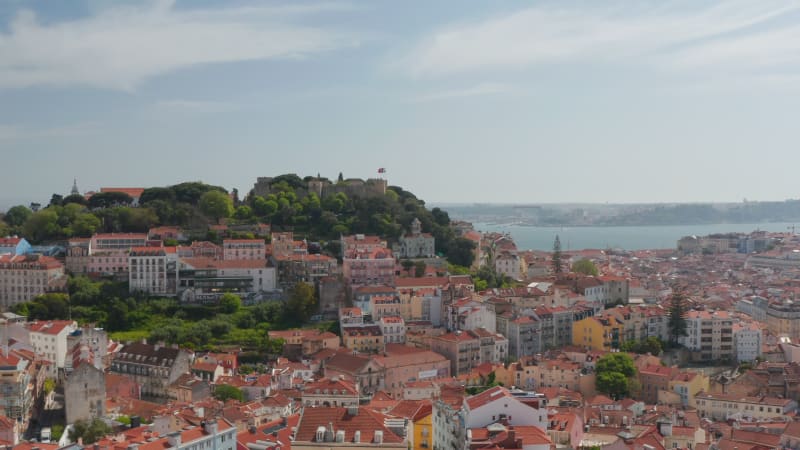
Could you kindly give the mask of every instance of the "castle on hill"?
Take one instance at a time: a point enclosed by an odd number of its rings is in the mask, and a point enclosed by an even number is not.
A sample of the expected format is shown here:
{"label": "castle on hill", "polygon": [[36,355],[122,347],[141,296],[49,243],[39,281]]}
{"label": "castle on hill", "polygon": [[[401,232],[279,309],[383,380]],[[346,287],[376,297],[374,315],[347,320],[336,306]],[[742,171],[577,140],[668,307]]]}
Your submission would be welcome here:
{"label": "castle on hill", "polygon": [[[321,199],[329,195],[334,195],[341,192],[349,197],[353,196],[362,197],[373,197],[385,195],[388,184],[387,180],[383,179],[372,178],[365,180],[358,178],[351,178],[335,183],[326,179],[317,177],[307,180],[305,188],[299,188],[294,191],[298,197],[302,198],[313,192]],[[273,192],[271,187],[274,177],[258,177],[253,189],[254,194],[260,196],[265,197]]]}

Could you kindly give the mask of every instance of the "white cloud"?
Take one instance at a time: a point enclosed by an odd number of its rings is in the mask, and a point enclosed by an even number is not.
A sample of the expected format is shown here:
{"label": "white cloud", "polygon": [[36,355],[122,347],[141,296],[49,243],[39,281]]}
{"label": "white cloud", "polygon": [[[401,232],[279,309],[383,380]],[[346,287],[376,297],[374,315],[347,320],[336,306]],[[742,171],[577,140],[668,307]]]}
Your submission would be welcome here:
{"label": "white cloud", "polygon": [[761,66],[799,62],[800,35],[800,21],[796,20],[800,4],[765,0],[756,2],[744,1],[725,1],[699,9],[696,3],[670,3],[650,8],[622,5],[613,9],[606,2],[570,7],[559,1],[555,6],[537,6],[479,22],[452,26],[437,32],[425,39],[402,60],[408,71],[415,76],[438,76],[482,70],[517,68],[564,62],[607,62],[637,64],[643,61],[662,67],[684,69],[694,65],[712,66],[720,62],[742,70],[752,68],[754,63]]}
{"label": "white cloud", "polygon": [[340,4],[307,5],[303,7],[246,7],[215,10],[177,10],[171,1],[156,1],[141,7],[114,7],[102,10],[82,19],[42,25],[31,11],[21,11],[12,22],[7,33],[0,33],[0,87],[23,87],[37,85],[81,85],[114,89],[130,90],[149,78],[181,69],[206,64],[275,59],[301,58],[314,53],[326,51],[353,44],[354,36],[342,32],[299,25],[293,22],[304,15],[337,8]]}
{"label": "white cloud", "polygon": [[448,99],[490,95],[507,93],[513,91],[513,87],[506,84],[498,83],[481,83],[470,87],[462,89],[448,90],[426,94],[415,98],[411,101],[415,103]]}

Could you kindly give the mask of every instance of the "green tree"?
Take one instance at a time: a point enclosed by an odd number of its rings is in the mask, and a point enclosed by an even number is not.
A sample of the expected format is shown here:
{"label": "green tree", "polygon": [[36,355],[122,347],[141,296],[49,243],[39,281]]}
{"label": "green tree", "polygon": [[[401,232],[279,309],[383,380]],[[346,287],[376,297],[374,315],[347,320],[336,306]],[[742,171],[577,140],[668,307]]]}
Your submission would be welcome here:
{"label": "green tree", "polygon": [[101,192],[92,195],[89,199],[88,206],[93,209],[96,208],[110,208],[116,206],[122,206],[129,205],[133,202],[133,198],[129,195],[123,192]]}
{"label": "green tree", "polygon": [[61,438],[66,427],[62,424],[53,424],[51,428],[51,442],[58,442]]}
{"label": "green tree", "polygon": [[91,444],[99,440],[113,431],[102,419],[97,418],[89,422],[82,419],[76,421],[69,433],[69,437],[70,441],[75,442],[81,437],[83,444]]}
{"label": "green tree", "polygon": [[225,402],[226,401],[232,399],[240,401],[244,401],[244,395],[242,391],[237,387],[223,384],[224,385],[217,385],[215,386],[213,395],[215,399]]}
{"label": "green tree", "polygon": [[470,267],[474,261],[474,251],[477,246],[476,243],[468,239],[459,236],[458,238],[454,239],[448,248],[447,257],[448,262],[459,266]]}
{"label": "green tree", "polygon": [[599,272],[597,268],[593,262],[587,258],[583,258],[572,265],[572,271],[579,274],[597,276]]}
{"label": "green tree", "polygon": [[401,267],[402,265],[404,272],[408,272],[415,266],[414,262],[408,259],[403,259],[401,262]]}
{"label": "green tree", "polygon": [[633,359],[626,353],[616,352],[618,353],[609,353],[599,359],[596,363],[596,373],[611,372],[618,372],[622,374],[626,377],[633,377],[636,373],[636,368]]}
{"label": "green tree", "polygon": [[64,197],[62,201],[62,205],[73,204],[78,204],[83,206],[87,206],[88,202],[84,196],[78,194],[75,194]]}
{"label": "green tree", "polygon": [[56,193],[52,194],[50,202],[48,206],[60,206],[63,204],[64,196],[60,194]]}
{"label": "green tree", "polygon": [[72,223],[72,231],[74,236],[85,237],[90,237],[102,226],[100,219],[92,213],[84,213],[78,215]]}
{"label": "green tree", "polygon": [[28,207],[20,205],[11,208],[6,212],[3,218],[5,222],[9,224],[12,227],[19,227],[23,225],[33,213]]}
{"label": "green tree", "polygon": [[636,370],[632,357],[626,353],[610,353],[600,358],[596,363],[596,386],[597,390],[606,394],[613,398],[618,399],[630,393],[633,378],[636,374]]}
{"label": "green tree", "polygon": [[415,277],[419,278],[424,276],[427,267],[424,261],[418,261],[414,263],[415,271]]}
{"label": "green tree", "polygon": [[619,372],[603,372],[596,375],[596,387],[598,391],[606,394],[615,399],[621,398],[627,395],[629,391],[629,382],[626,376]]}
{"label": "green tree", "polygon": [[226,314],[232,314],[237,312],[240,308],[242,303],[241,299],[238,295],[231,293],[224,293],[221,297],[219,301],[219,305],[220,311]]}
{"label": "green tree", "polygon": [[233,203],[229,196],[223,192],[215,190],[210,190],[202,195],[199,202],[199,208],[206,216],[213,219],[218,223],[220,219],[230,217],[233,213]]}
{"label": "green tree", "polygon": [[677,346],[679,338],[688,335],[686,318],[688,311],[688,305],[685,297],[682,293],[676,292],[672,295],[670,302],[668,325],[670,336],[670,342],[673,346]]}
{"label": "green tree", "polygon": [[54,391],[56,386],[56,381],[52,378],[47,378],[44,383],[44,390],[47,395],[48,395]]}
{"label": "green tree", "polygon": [[23,232],[33,243],[40,243],[46,240],[53,239],[60,237],[61,229],[58,224],[58,214],[50,208],[46,208],[30,215],[23,225]]}
{"label": "green tree", "polygon": [[563,269],[562,264],[561,244],[560,239],[558,235],[556,235],[553,246],[552,261],[552,265],[553,271],[556,275],[561,274]]}
{"label": "green tree", "polygon": [[244,221],[252,219],[253,215],[253,211],[248,205],[242,205],[235,209],[234,217],[235,219]]}
{"label": "green tree", "polygon": [[0,237],[3,237],[8,236],[12,234],[12,230],[10,225],[9,225],[5,222],[1,220],[0,221]]}
{"label": "green tree", "polygon": [[620,348],[622,351],[643,354],[649,353],[655,356],[660,355],[663,349],[663,343],[656,337],[652,336],[643,341],[630,340],[623,343]]}
{"label": "green tree", "polygon": [[291,290],[286,305],[285,313],[287,314],[287,321],[303,323],[307,322],[311,315],[316,311],[317,307],[316,294],[313,286],[307,283],[299,282],[294,285]]}

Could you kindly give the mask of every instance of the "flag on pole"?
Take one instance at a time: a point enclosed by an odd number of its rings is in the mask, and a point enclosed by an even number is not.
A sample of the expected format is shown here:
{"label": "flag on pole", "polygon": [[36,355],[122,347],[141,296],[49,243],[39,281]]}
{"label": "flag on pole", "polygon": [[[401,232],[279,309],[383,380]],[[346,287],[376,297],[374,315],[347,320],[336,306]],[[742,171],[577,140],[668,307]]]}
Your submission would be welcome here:
{"label": "flag on pole", "polygon": [[384,168],[380,168],[376,171],[379,173],[386,173],[386,169]]}

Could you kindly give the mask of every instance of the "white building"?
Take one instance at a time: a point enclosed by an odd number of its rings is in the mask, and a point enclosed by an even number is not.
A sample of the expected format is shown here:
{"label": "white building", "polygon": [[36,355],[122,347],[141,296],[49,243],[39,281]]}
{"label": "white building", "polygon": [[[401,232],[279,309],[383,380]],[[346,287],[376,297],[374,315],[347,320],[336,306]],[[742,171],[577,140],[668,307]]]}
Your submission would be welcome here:
{"label": "white building", "polygon": [[444,402],[438,401],[434,402],[433,415],[434,427],[433,449],[454,449],[458,450],[468,448],[467,440],[469,435],[468,430],[474,428],[483,428],[504,420],[509,426],[534,426],[546,433],[548,422],[546,403],[546,399],[528,392],[516,391],[512,392],[501,386],[496,386],[476,395],[464,399],[460,409],[456,409]]}
{"label": "white building", "polygon": [[233,292],[241,295],[275,290],[277,283],[275,267],[266,267],[266,260],[218,260],[202,257],[197,258],[181,258],[178,263],[179,270],[178,289],[181,299],[185,301],[205,301],[206,297],[210,299],[215,299],[223,292]]}
{"label": "white building", "polygon": [[736,357],[736,362],[752,362],[762,355],[762,348],[763,338],[761,329],[757,325],[752,323],[746,324],[736,324],[733,328]]}
{"label": "white building", "polygon": [[524,259],[519,257],[516,253],[507,252],[503,252],[495,258],[495,267],[497,274],[507,276],[514,280],[522,280],[527,273],[527,269],[524,264]]}
{"label": "white building", "polygon": [[31,300],[37,296],[52,291],[59,290],[66,286],[66,278],[64,272],[64,266],[58,261],[52,257],[36,255],[17,255],[5,254],[0,256],[0,306],[7,310],[10,306]]}
{"label": "white building", "polygon": [[496,316],[495,311],[486,304],[468,298],[464,298],[455,301],[447,306],[447,327],[451,330],[472,330],[480,328],[484,328],[493,333],[497,331]]}
{"label": "white building", "polygon": [[406,328],[404,319],[399,316],[384,316],[377,322],[380,328],[384,337],[384,343],[405,343],[406,337]]}
{"label": "white building", "polygon": [[393,251],[398,258],[430,258],[435,256],[435,239],[430,233],[421,233],[421,223],[416,217],[411,224],[411,233],[400,237],[398,243],[393,246]]}
{"label": "white building", "polygon": [[706,361],[713,361],[730,360],[735,357],[733,337],[733,321],[727,311],[717,311],[713,312],[703,311],[689,311],[686,318],[687,328],[687,336],[679,337],[679,342],[693,352],[698,352],[698,359]]}
{"label": "white building", "polygon": [[130,292],[144,292],[154,295],[175,295],[177,291],[177,254],[176,247],[133,247],[128,256],[129,288]]}
{"label": "white building", "polygon": [[41,355],[47,360],[53,362],[52,371],[65,368],[65,363],[68,353],[68,345],[67,340],[69,335],[78,328],[76,321],[48,321],[46,322],[33,322],[28,324],[30,344],[36,353]]}

